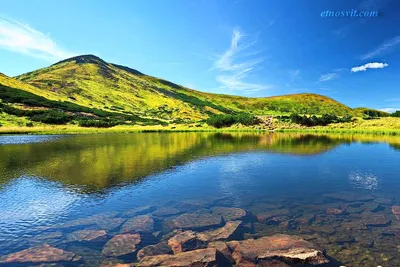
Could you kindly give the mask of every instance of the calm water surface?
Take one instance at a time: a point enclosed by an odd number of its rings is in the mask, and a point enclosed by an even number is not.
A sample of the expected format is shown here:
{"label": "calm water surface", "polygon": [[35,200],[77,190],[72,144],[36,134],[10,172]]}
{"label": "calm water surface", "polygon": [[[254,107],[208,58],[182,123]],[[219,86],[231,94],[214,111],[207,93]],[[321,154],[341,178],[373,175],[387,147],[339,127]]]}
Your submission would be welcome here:
{"label": "calm water surface", "polygon": [[[153,238],[148,243],[157,243],[170,231],[164,222],[187,212],[194,212],[204,209],[211,211],[216,207],[236,207],[246,210],[248,216],[242,219],[250,226],[243,238],[253,238],[280,233],[298,235],[326,249],[334,267],[343,264],[350,266],[400,266],[400,222],[392,213],[392,206],[400,205],[400,138],[393,137],[304,135],[298,134],[259,134],[237,133],[233,134],[205,133],[145,133],[133,134],[58,136],[0,136],[0,257],[45,243],[81,255],[82,261],[64,266],[99,266],[107,262],[134,261],[135,255],[118,259],[103,257],[101,253],[105,242],[121,231],[121,227],[125,221],[139,214],[149,214],[156,220]],[[73,232],[81,229],[106,230],[107,236],[97,242],[80,242],[71,237]],[[258,215],[266,213],[272,215],[262,221]],[[177,211],[160,215],[157,211],[169,210]],[[332,209],[341,210],[342,214],[330,214]]]}

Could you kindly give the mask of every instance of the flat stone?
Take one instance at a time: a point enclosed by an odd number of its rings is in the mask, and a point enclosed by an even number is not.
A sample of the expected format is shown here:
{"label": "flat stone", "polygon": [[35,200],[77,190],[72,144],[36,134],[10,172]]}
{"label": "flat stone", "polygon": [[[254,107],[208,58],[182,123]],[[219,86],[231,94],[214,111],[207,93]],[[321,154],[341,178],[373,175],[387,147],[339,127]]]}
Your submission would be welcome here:
{"label": "flat stone", "polygon": [[114,230],[121,226],[126,220],[127,219],[121,218],[105,218],[96,222],[96,225],[102,229],[110,231]]}
{"label": "flat stone", "polygon": [[374,227],[385,226],[389,225],[391,222],[392,221],[383,214],[369,213],[364,213],[360,216],[362,216],[362,220],[365,225]]}
{"label": "flat stone", "polygon": [[158,209],[154,212],[152,214],[157,217],[166,217],[174,215],[181,213],[179,210],[173,207],[162,207],[160,208],[156,208]]}
{"label": "flat stone", "polygon": [[226,243],[221,241],[213,241],[208,244],[208,248],[214,248],[225,256],[225,258],[229,260],[229,262],[234,263],[234,261],[232,257],[230,249]]}
{"label": "flat stone", "polygon": [[27,249],[14,253],[7,255],[3,261],[0,261],[0,263],[11,263],[15,264],[22,263],[45,263],[68,262],[75,262],[80,260],[82,258],[74,253],[53,247],[47,244],[35,247]]}
{"label": "flat stone", "polygon": [[252,239],[241,241],[231,241],[226,244],[233,250],[232,256],[235,260],[236,264],[243,262],[257,262],[263,260],[282,260],[299,263],[315,265],[327,263],[329,262],[327,258],[325,258],[324,253],[313,244],[299,237],[280,234],[275,234],[277,235],[263,237],[258,239]]}
{"label": "flat stone", "polygon": [[329,208],[327,209],[326,210],[326,214],[331,215],[339,215],[345,213],[345,211],[341,209],[335,208]]}
{"label": "flat stone", "polygon": [[66,228],[81,227],[85,226],[96,225],[97,223],[106,219],[115,217],[117,214],[117,212],[106,212],[102,213],[83,218],[78,219],[59,224],[56,224],[50,227],[46,227],[44,228],[53,229],[61,229]]}
{"label": "flat stone", "polygon": [[147,215],[140,215],[138,216],[133,218],[125,222],[125,223],[122,227],[121,233],[136,232],[153,232],[154,230],[154,222],[153,218]]}
{"label": "flat stone", "polygon": [[231,238],[237,231],[242,222],[243,221],[228,221],[224,226],[215,230],[197,233],[197,236],[200,240],[208,242],[213,241],[223,240],[227,240]]}
{"label": "flat stone", "polygon": [[213,214],[216,214],[222,216],[225,221],[229,221],[238,220],[246,216],[246,211],[242,209],[238,208],[222,207],[215,207],[211,209]]}
{"label": "flat stone", "polygon": [[289,214],[289,210],[287,209],[275,209],[277,210],[273,210],[261,212],[257,214],[256,215],[258,221],[261,222],[266,222],[270,219],[277,216],[280,216]]}
{"label": "flat stone", "polygon": [[221,256],[224,257],[214,248],[205,248],[207,249],[202,249],[185,252],[173,255],[166,255],[168,254],[161,255],[144,257],[137,265],[143,267],[163,266],[184,267],[215,267],[222,266],[218,263],[221,261]]}
{"label": "flat stone", "polygon": [[168,242],[164,241],[154,245],[150,245],[145,247],[138,251],[137,255],[137,259],[140,260],[145,257],[148,256],[152,256],[166,254],[172,254],[173,252],[168,244]]}
{"label": "flat stone", "polygon": [[207,212],[197,212],[195,213],[186,213],[174,218],[166,220],[166,224],[169,228],[176,229],[176,228],[183,229],[187,229],[198,230],[206,228],[218,227],[222,224],[223,220],[221,216],[216,214],[212,214]]}
{"label": "flat stone", "polygon": [[191,231],[185,231],[180,233],[179,233],[173,237],[168,240],[168,244],[171,248],[174,254],[206,247],[206,243],[202,240],[200,240],[195,232]]}
{"label": "flat stone", "polygon": [[102,253],[103,256],[108,257],[117,257],[130,254],[135,252],[137,249],[137,245],[141,243],[141,238],[140,234],[120,234],[115,236],[107,242],[103,248]]}
{"label": "flat stone", "polygon": [[374,197],[370,195],[364,194],[359,194],[350,191],[348,192],[344,191],[346,192],[331,193],[329,194],[324,194],[325,197],[327,197],[339,200],[350,202],[369,201],[374,199]]}
{"label": "flat stone", "polygon": [[77,231],[73,232],[67,236],[67,242],[71,242],[96,241],[105,238],[107,234],[106,231],[102,230],[79,230],[81,231]]}
{"label": "flat stone", "polygon": [[344,233],[338,233],[329,237],[330,241],[333,242],[340,244],[349,243],[351,243],[355,241],[355,238],[348,234]]}
{"label": "flat stone", "polygon": [[121,263],[118,263],[114,264],[108,264],[102,265],[99,267],[131,267],[134,265],[130,264]]}
{"label": "flat stone", "polygon": [[289,267],[291,266],[282,261],[276,260],[269,260],[267,261],[261,261],[255,266],[258,267]]}
{"label": "flat stone", "polygon": [[400,206],[392,206],[392,212],[395,217],[399,220],[400,220]]}
{"label": "flat stone", "polygon": [[378,211],[381,207],[380,204],[378,204],[373,202],[370,202],[366,203],[359,207],[364,211],[367,212],[374,212]]}
{"label": "flat stone", "polygon": [[153,211],[154,211],[155,207],[148,205],[144,206],[137,207],[135,208],[124,212],[123,215],[127,217],[131,217],[133,216],[147,214]]}
{"label": "flat stone", "polygon": [[307,214],[295,219],[294,222],[300,225],[305,226],[310,225],[313,220],[315,219],[315,215],[313,214]]}

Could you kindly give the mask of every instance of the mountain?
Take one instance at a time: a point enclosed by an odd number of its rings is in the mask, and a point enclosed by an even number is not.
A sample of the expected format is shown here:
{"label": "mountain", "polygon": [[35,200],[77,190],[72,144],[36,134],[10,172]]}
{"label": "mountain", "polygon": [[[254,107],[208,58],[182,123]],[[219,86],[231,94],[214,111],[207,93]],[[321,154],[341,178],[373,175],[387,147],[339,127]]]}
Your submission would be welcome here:
{"label": "mountain", "polygon": [[[245,112],[259,115],[300,113],[301,114],[332,114],[340,116],[356,114],[354,110],[330,98],[315,94],[298,94],[259,98],[251,98],[219,94],[206,93],[190,89],[165,80],[150,76],[128,67],[106,62],[100,58],[93,55],[83,55],[64,60],[45,68],[39,69],[13,78],[0,74],[0,96],[3,101],[13,103],[14,108],[25,109],[29,106],[45,107],[56,112],[65,111],[81,116],[85,113],[106,118],[110,116],[123,120],[128,120],[134,122],[140,121],[167,122],[198,121],[206,118],[213,114]],[[15,113],[22,114],[11,109]]]}

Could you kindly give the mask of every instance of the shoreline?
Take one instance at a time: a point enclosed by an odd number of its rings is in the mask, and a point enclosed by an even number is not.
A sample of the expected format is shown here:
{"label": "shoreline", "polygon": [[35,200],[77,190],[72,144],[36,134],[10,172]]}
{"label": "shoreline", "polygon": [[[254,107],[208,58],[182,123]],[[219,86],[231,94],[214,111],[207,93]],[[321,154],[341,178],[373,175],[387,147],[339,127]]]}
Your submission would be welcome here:
{"label": "shoreline", "polygon": [[0,135],[21,135],[25,134],[30,135],[47,135],[80,134],[91,134],[134,133],[157,132],[214,132],[218,133],[229,132],[246,132],[269,133],[277,132],[278,133],[299,133],[322,134],[354,134],[377,135],[400,136],[400,129],[390,129],[372,128],[368,129],[352,128],[333,128],[329,127],[307,128],[277,128],[273,130],[267,129],[246,127],[238,128],[223,128],[203,127],[199,128],[189,127],[183,125],[169,126],[119,126],[108,128],[93,128],[70,126],[67,127],[54,125],[54,126],[22,127],[0,127]]}

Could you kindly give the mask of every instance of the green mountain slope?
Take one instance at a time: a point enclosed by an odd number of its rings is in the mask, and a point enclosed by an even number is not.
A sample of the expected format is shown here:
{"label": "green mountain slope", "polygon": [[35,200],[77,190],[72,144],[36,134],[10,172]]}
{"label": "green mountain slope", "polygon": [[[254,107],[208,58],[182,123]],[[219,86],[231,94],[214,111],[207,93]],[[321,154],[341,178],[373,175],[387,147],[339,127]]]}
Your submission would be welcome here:
{"label": "green mountain slope", "polygon": [[300,94],[262,98],[252,98],[206,93],[189,89],[167,81],[146,75],[134,69],[114,64],[108,63],[93,55],[85,55],[63,60],[49,67],[15,77],[25,85],[17,87],[54,100],[67,101],[88,107],[96,108],[108,111],[115,111],[137,115],[143,117],[171,120],[189,120],[194,121],[206,118],[211,114],[239,112],[250,112],[256,114],[296,113],[313,114],[321,114],[326,113],[338,115],[353,114],[353,110],[346,106],[334,100],[324,96],[313,94]]}

